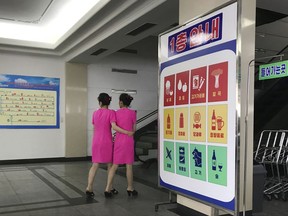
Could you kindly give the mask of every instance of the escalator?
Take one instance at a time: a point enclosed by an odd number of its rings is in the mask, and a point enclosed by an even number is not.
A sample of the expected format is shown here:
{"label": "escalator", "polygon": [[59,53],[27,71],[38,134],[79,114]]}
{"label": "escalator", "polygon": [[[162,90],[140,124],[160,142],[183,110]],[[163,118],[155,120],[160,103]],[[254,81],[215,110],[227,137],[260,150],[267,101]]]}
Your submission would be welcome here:
{"label": "escalator", "polygon": [[264,130],[279,129],[288,129],[288,77],[283,78],[267,80],[257,80],[255,83],[254,113],[254,144],[259,140],[260,133]]}

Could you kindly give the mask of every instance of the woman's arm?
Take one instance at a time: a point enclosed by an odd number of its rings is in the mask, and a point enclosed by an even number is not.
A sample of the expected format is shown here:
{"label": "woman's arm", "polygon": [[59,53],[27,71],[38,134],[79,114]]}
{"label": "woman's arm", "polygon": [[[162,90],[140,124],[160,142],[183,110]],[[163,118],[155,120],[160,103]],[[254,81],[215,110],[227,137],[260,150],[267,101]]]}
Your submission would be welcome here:
{"label": "woman's arm", "polygon": [[136,130],[136,124],[137,123],[133,124],[133,131],[135,134]]}
{"label": "woman's arm", "polygon": [[118,126],[117,126],[115,122],[112,122],[111,125],[112,125],[112,129],[118,132],[125,134],[129,136],[133,136],[134,132],[135,131],[128,131],[123,129]]}

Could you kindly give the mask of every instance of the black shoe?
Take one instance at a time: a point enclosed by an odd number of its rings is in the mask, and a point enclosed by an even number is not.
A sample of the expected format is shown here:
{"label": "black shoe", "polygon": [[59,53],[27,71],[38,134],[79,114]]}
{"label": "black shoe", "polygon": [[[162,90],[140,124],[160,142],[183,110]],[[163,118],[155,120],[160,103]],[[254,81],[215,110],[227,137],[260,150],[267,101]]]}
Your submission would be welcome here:
{"label": "black shoe", "polygon": [[112,194],[111,190],[110,192],[106,191],[104,192],[105,198],[111,198],[113,194]]}
{"label": "black shoe", "polygon": [[93,191],[91,192],[87,190],[86,192],[86,196],[89,197],[94,197],[94,195],[95,195]]}
{"label": "black shoe", "polygon": [[130,190],[127,190],[128,197],[129,196],[137,196],[138,194],[139,193],[135,190],[131,190],[133,191]]}
{"label": "black shoe", "polygon": [[112,188],[111,191],[111,193],[116,195],[117,194],[119,193],[118,190],[117,190],[114,188]]}

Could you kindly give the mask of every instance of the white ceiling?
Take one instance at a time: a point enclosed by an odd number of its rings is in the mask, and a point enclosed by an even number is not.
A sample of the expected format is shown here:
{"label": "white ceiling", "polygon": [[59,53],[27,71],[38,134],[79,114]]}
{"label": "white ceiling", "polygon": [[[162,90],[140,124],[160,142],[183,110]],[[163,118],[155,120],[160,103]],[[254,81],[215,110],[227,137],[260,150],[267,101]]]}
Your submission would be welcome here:
{"label": "white ceiling", "polygon": [[109,0],[85,0],[85,5],[83,2],[74,0],[0,0],[0,39],[1,44],[24,46],[50,49],[54,49],[65,40],[92,16],[109,2]]}
{"label": "white ceiling", "polygon": [[[97,7],[91,3],[90,9],[83,12],[78,20],[73,22],[68,29],[51,44],[41,41],[37,41],[13,38],[2,36],[5,32],[1,27],[3,23],[10,23],[14,25],[22,25],[30,27],[38,27],[50,21],[53,15],[58,15],[58,23],[69,16],[64,13],[65,9],[64,4],[68,2],[80,3],[83,5],[84,1],[74,0],[1,0],[0,3],[0,50],[23,52],[61,56],[67,61],[86,63],[92,63],[103,57],[114,53],[123,48],[137,50],[137,45],[144,41],[148,44],[151,38],[155,43],[155,36],[177,24],[179,15],[178,8],[178,0],[101,0]],[[265,24],[257,26],[256,31],[256,58],[279,54],[281,52],[288,53],[285,48],[288,44],[288,18],[284,18]],[[272,11],[283,14],[288,15],[288,0],[269,0],[257,0],[257,8]],[[147,23],[152,25],[146,30],[136,35],[129,35],[128,33]],[[85,3],[92,2],[96,3],[96,0],[85,0]],[[44,36],[55,29],[55,27],[47,33],[38,38],[44,38]],[[71,19],[80,13],[74,12]],[[271,59],[267,59],[260,62],[267,62]],[[264,19],[257,14],[257,18]],[[95,52],[99,55],[90,55]],[[266,17],[271,15],[267,12]],[[20,36],[24,34],[13,34]]]}
{"label": "white ceiling", "polygon": [[[1,21],[6,20],[11,21],[15,21],[27,23],[38,23],[41,19],[42,17],[48,9],[53,0],[37,0],[39,1],[31,0],[20,1],[18,0],[2,0],[0,3],[0,17]],[[17,7],[14,6],[17,5]]]}
{"label": "white ceiling", "polygon": [[[258,57],[258,63],[267,63],[275,58],[260,59],[262,58],[280,54],[285,54],[284,59],[288,59],[288,49],[285,48],[288,44],[288,0],[257,0],[257,8],[263,9],[282,14],[287,17],[262,25],[256,27],[256,60]],[[258,15],[259,19],[265,18]]]}

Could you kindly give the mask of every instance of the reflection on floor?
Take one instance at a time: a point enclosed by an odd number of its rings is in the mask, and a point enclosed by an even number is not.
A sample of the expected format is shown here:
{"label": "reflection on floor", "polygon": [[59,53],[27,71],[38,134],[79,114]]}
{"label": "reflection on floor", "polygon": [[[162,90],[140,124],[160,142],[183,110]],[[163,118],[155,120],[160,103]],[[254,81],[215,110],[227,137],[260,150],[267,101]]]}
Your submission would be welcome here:
{"label": "reflection on floor", "polygon": [[[95,198],[87,200],[84,192],[87,181],[87,176],[91,163],[83,161],[84,162],[72,162],[6,165],[0,166],[0,215],[15,216],[36,216],[41,215],[54,216],[67,215],[72,216],[76,215],[85,216],[91,215],[108,216],[136,216],[146,216],[150,215],[161,216],[183,216],[200,215],[195,214],[190,211],[179,211],[175,204],[160,206],[158,212],[155,212],[155,204],[168,201],[168,195],[167,190],[158,188],[158,174],[157,163],[153,163],[146,167],[142,165],[134,166],[135,184],[135,188],[139,191],[139,196],[135,198],[128,197],[126,191],[125,167],[120,167],[115,178],[114,187],[118,189],[120,193],[111,199],[106,199],[103,193],[106,182],[107,174],[106,169],[99,169],[95,181]],[[285,201],[264,201],[263,213],[253,214],[256,216],[283,216],[288,215],[288,208]]]}
{"label": "reflection on floor", "polygon": [[[136,165],[133,166],[133,170],[134,178],[135,181],[140,182],[148,186],[153,187],[159,189],[158,184],[158,162],[155,160],[151,160],[149,163],[145,164],[141,163],[141,162]],[[121,176],[126,176],[126,170],[125,166],[120,166],[117,171],[117,174]]]}
{"label": "reflection on floor", "polygon": [[151,187],[139,182],[135,182],[135,187],[139,192],[139,196],[135,198],[128,197],[126,191],[126,178],[116,175],[114,187],[118,189],[120,193],[111,199],[105,199],[103,194],[106,181],[107,173],[105,169],[99,169],[95,181],[95,198],[87,200],[84,192],[87,182],[87,176],[90,166],[90,162],[70,162],[68,163],[49,163],[18,165],[5,165],[0,166],[0,215],[18,216],[32,216],[36,215],[59,216],[67,215],[71,216],[78,215],[92,215],[111,216],[115,215],[119,216],[152,215],[167,215],[175,216],[176,214],[164,209],[155,213],[154,208],[155,203],[167,200],[167,191],[160,190],[156,188]]}

